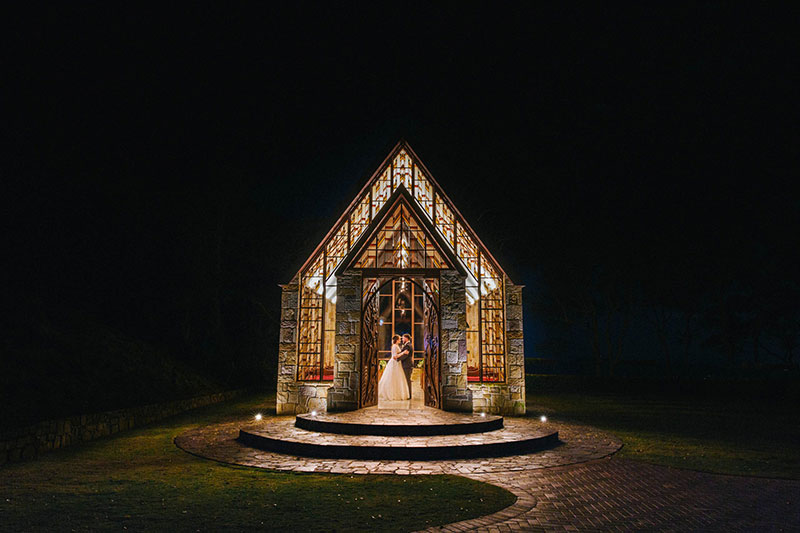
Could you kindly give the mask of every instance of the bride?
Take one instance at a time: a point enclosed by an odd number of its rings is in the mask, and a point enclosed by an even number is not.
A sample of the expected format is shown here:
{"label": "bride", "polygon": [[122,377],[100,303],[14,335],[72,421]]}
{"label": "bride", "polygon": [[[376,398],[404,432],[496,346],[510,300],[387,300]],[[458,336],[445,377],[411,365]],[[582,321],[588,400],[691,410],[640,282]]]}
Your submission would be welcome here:
{"label": "bride", "polygon": [[392,338],[392,345],[391,349],[392,357],[388,362],[379,383],[378,387],[379,399],[392,401],[401,400],[407,400],[410,398],[406,376],[401,364],[397,359],[400,353],[400,336],[395,334]]}

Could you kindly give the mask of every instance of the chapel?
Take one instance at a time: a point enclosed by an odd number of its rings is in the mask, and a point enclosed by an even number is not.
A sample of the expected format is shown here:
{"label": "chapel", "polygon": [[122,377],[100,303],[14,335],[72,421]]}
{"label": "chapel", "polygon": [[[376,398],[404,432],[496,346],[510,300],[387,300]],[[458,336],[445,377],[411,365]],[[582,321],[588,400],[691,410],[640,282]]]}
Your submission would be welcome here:
{"label": "chapel", "polygon": [[356,410],[378,405],[378,379],[390,355],[391,337],[409,333],[413,347],[415,404],[449,411],[515,415],[525,415],[524,356],[521,287],[512,282],[407,142],[399,141],[289,283],[282,286],[276,410],[279,415]]}

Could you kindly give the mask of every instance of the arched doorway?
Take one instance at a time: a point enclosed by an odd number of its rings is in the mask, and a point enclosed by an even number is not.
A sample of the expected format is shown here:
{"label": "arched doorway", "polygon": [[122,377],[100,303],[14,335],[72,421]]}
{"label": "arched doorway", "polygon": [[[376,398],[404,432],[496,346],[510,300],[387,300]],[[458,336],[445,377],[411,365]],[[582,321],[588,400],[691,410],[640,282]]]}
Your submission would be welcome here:
{"label": "arched doorway", "polygon": [[380,361],[388,360],[392,335],[407,333],[411,334],[414,347],[413,361],[422,367],[423,372],[422,385],[424,405],[441,409],[441,360],[438,297],[439,279],[410,276],[395,276],[382,278],[369,278],[364,281],[361,332],[361,361],[360,366],[361,384],[359,398],[359,408],[378,405],[378,378]]}

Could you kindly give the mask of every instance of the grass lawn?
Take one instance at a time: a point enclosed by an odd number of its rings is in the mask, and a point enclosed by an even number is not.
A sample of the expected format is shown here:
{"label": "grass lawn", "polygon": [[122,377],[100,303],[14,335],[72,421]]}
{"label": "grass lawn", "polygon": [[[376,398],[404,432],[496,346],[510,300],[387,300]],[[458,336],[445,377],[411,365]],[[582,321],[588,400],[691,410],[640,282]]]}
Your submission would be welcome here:
{"label": "grass lawn", "polygon": [[529,414],[537,416],[544,411],[554,420],[575,421],[610,431],[621,438],[625,444],[618,456],[670,466],[718,473],[800,479],[800,423],[795,406],[774,402],[733,399],[695,399],[659,396],[653,397],[625,395],[550,393],[540,395],[529,393],[527,397]]}
{"label": "grass lawn", "polygon": [[50,453],[35,461],[0,466],[0,531],[134,530],[217,531],[250,529],[323,531],[376,530],[408,531],[489,514],[512,504],[516,498],[505,489],[455,476],[362,476],[283,473],[223,465],[189,455],[174,446],[173,438],[188,428],[237,416],[249,416],[274,402],[274,396],[262,396],[202,409],[147,427],[77,447]]}

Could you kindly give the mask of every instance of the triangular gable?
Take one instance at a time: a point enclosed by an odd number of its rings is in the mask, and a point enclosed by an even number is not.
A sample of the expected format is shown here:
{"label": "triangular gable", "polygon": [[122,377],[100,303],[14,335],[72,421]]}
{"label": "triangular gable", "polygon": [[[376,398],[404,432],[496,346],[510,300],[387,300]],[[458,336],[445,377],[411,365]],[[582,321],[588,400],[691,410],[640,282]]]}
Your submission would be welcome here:
{"label": "triangular gable", "polygon": [[[406,142],[400,141],[381,164],[334,226],[298,272],[298,276],[319,281],[318,292],[322,291],[324,280],[330,279],[346,259],[352,260],[356,250],[364,246],[367,237],[376,233],[379,225],[387,216],[387,209],[393,208],[396,197],[403,196],[416,215],[415,222],[431,229],[437,242],[442,247],[437,252],[453,258],[473,282],[481,281],[481,291],[491,290],[494,283],[501,283],[505,274],[477,236]],[[468,290],[468,296],[477,297],[477,290]]]}
{"label": "triangular gable", "polygon": [[465,273],[452,251],[437,233],[432,223],[411,197],[402,183],[387,201],[380,217],[375,219],[369,229],[353,247],[348,255],[338,268],[337,273],[347,268],[372,269],[426,270],[455,268]]}

